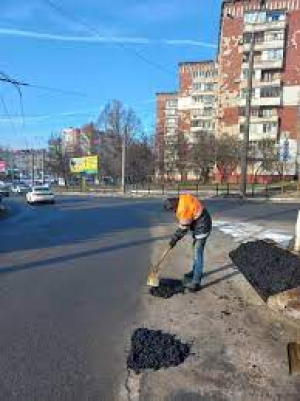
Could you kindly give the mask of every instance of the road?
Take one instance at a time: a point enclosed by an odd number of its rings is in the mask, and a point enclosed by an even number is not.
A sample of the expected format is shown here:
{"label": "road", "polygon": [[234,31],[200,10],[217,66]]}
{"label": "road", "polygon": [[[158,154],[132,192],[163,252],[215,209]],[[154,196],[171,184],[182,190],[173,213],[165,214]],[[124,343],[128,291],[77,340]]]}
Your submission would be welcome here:
{"label": "road", "polygon": [[[145,289],[145,282],[152,248],[159,241],[163,241],[167,237],[152,237],[150,229],[158,224],[170,224],[171,215],[161,212],[161,200],[130,200],[111,198],[61,197],[55,205],[28,207],[20,201],[12,201],[12,216],[0,223],[0,305],[0,399],[57,400],[110,400],[117,396],[120,381],[123,377],[125,364],[127,339],[137,323],[141,311],[139,307],[141,294]],[[216,219],[258,222],[269,228],[279,228],[291,233],[297,214],[298,205],[273,205],[253,203],[245,204],[238,201],[215,200],[207,202]]]}
{"label": "road", "polygon": [[145,202],[111,199],[60,198],[55,206],[48,205],[28,207],[20,202],[12,202],[13,217],[1,222],[0,233],[0,283],[0,399],[59,400],[113,399],[113,391],[118,391],[118,384],[125,365],[124,341],[132,327],[139,311],[139,298],[145,284],[151,248],[160,238],[152,238],[150,233],[151,217],[158,209],[158,201]]}

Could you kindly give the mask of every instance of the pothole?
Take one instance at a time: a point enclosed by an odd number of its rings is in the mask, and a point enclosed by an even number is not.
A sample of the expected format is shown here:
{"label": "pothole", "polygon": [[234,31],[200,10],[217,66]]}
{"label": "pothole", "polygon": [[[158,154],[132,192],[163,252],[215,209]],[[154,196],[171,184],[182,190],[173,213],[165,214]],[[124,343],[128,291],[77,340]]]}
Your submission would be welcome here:
{"label": "pothole", "polygon": [[180,294],[184,294],[185,290],[181,280],[162,278],[159,283],[159,287],[154,287],[149,290],[149,292],[152,296],[167,299],[172,297],[175,295]]}
{"label": "pothole", "polygon": [[136,374],[140,374],[143,370],[150,369],[156,371],[163,368],[165,369],[182,364],[190,354],[190,345],[182,342],[173,335],[156,330],[151,330],[144,328],[138,328],[133,334],[131,340],[131,349],[127,361],[127,368],[133,370]]}
{"label": "pothole", "polygon": [[229,254],[233,262],[263,299],[266,300],[271,296],[291,289],[300,286],[300,260],[298,256],[286,250],[281,248],[275,244],[262,241],[256,241],[243,244]]}

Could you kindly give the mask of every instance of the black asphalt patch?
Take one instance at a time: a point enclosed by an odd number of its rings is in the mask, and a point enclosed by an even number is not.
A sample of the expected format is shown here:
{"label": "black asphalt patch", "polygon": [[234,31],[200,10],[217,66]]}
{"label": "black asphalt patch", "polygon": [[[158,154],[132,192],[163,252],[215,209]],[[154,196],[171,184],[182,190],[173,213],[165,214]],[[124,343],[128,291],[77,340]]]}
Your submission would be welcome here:
{"label": "black asphalt patch", "polygon": [[127,367],[132,370],[137,374],[138,374],[147,369],[156,370],[177,366],[183,363],[190,353],[190,346],[176,339],[174,335],[168,334],[161,331],[150,330],[145,328],[140,328],[135,331],[131,339],[131,350],[127,360]]}
{"label": "black asphalt patch", "polygon": [[246,278],[258,293],[265,301],[271,296],[291,289],[300,286],[300,260],[298,256],[273,244],[263,241],[247,242],[241,245],[229,254],[233,262]]}
{"label": "black asphalt patch", "polygon": [[150,294],[155,297],[158,297],[166,299],[170,298],[177,294],[183,294],[185,290],[181,280],[179,280],[163,278],[164,279],[160,279],[159,283],[159,287],[154,287],[149,290]]}

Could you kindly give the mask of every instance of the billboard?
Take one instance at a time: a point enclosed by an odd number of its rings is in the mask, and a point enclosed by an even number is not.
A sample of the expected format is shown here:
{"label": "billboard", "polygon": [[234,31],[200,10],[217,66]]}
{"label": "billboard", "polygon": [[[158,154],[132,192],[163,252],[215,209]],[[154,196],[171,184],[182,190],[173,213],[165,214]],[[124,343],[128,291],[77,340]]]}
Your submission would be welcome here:
{"label": "billboard", "polygon": [[79,173],[96,174],[98,171],[98,156],[89,156],[85,157],[77,158],[72,158],[70,161],[70,169],[72,173]]}
{"label": "billboard", "polygon": [[6,162],[4,161],[0,161],[0,173],[5,173],[6,171]]}

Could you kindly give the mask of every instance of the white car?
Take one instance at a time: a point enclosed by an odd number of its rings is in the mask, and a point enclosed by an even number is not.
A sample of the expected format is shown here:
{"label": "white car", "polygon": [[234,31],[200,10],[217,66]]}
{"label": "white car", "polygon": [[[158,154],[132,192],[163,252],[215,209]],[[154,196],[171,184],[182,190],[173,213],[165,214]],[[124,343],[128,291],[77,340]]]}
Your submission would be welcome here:
{"label": "white car", "polygon": [[37,187],[33,187],[31,191],[26,194],[26,199],[29,204],[42,203],[50,203],[54,204],[55,203],[55,199],[54,195],[49,189],[49,188],[42,186],[35,186]]}

